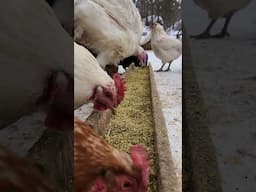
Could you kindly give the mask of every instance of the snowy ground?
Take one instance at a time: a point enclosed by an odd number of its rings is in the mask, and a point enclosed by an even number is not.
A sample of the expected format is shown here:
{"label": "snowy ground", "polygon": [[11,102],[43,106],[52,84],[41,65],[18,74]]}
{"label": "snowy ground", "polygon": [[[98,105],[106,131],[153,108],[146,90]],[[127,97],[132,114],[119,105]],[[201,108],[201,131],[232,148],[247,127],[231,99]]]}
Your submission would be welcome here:
{"label": "snowy ground", "polygon": [[[162,109],[165,120],[166,126],[168,130],[168,136],[170,143],[170,147],[172,155],[173,156],[175,165],[178,171],[181,176],[182,160],[182,58],[181,56],[172,63],[170,72],[154,72],[156,83],[157,88],[162,106]],[[161,67],[161,61],[156,57],[152,51],[147,51],[149,56],[149,61],[155,71]]]}
{"label": "snowy ground", "polygon": [[[255,16],[256,2],[254,1],[245,9],[240,11],[233,19],[230,26],[231,37],[226,39],[218,40],[190,40],[190,44],[193,62],[199,85],[207,112],[208,125],[215,148],[222,181],[222,189],[224,192],[229,191],[236,191],[247,192],[256,191],[256,171],[255,167],[256,163],[256,130],[255,128],[256,122],[255,118],[256,114],[256,82],[255,58],[256,52],[256,18]],[[185,26],[189,34],[196,34],[202,31],[208,22],[206,12],[195,6],[191,0],[183,2],[183,13]],[[213,31],[219,30],[220,21]]]}

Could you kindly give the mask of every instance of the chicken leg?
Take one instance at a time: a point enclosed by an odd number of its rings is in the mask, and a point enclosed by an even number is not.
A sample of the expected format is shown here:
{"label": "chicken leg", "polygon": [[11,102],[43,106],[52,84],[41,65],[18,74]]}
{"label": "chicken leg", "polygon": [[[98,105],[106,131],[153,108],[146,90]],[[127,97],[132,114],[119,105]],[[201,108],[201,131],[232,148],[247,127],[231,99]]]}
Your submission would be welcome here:
{"label": "chicken leg", "polygon": [[198,39],[215,38],[223,38],[227,36],[231,36],[230,35],[227,30],[231,19],[234,14],[233,10],[232,12],[229,13],[225,18],[225,23],[220,33],[219,33],[215,35],[212,35],[211,36],[210,31],[212,27],[215,23],[218,20],[216,19],[212,19],[210,23],[206,29],[205,31],[198,35],[190,36],[193,38]]}
{"label": "chicken leg", "polygon": [[205,30],[205,31],[197,35],[194,35],[190,36],[191,38],[200,39],[204,39],[211,38],[210,31],[212,27],[215,23],[217,20],[216,19],[212,19],[211,21]]}
{"label": "chicken leg", "polygon": [[156,72],[162,72],[163,70],[163,66],[164,68],[165,63],[162,63],[162,65],[160,69],[156,70]]}
{"label": "chicken leg", "polygon": [[170,67],[172,63],[172,62],[171,60],[168,64],[168,66],[166,70],[163,70],[166,72],[170,70]]}
{"label": "chicken leg", "polygon": [[231,12],[226,18],[225,23],[220,33],[217,34],[212,36],[212,37],[217,38],[223,38],[227,36],[231,36],[230,35],[228,32],[228,26],[232,17],[234,14],[234,12]]}

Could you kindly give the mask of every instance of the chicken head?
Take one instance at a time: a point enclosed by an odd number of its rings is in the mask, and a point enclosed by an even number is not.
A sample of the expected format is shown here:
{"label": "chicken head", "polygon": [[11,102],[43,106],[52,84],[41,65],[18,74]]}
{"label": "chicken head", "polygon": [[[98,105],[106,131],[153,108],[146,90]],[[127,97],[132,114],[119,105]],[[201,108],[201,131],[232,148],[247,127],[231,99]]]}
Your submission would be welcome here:
{"label": "chicken head", "polygon": [[141,145],[135,145],[130,148],[130,156],[133,162],[133,171],[131,175],[130,175],[126,173],[118,173],[112,170],[107,170],[103,177],[97,178],[92,187],[90,191],[91,192],[146,192],[148,187],[149,181],[149,168],[148,155],[146,149]]}
{"label": "chicken head", "polygon": [[143,66],[147,66],[148,60],[148,55],[146,51],[141,47],[139,45],[138,52],[138,56],[137,56],[140,62],[140,66],[145,67]]}
{"label": "chicken head", "polygon": [[100,86],[96,86],[93,94],[90,99],[94,104],[94,109],[100,111],[102,111],[108,109],[114,110],[121,102],[123,100],[125,91],[126,89],[124,80],[123,80],[119,74],[115,73],[112,78],[113,78],[114,82],[115,85],[106,87]]}

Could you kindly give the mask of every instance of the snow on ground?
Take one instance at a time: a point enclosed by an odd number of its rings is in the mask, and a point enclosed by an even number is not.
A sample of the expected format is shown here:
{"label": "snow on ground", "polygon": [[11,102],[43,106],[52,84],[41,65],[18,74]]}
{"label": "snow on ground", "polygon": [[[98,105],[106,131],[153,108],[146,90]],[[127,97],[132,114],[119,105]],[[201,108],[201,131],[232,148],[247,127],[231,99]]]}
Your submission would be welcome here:
{"label": "snow on ground", "polygon": [[[170,36],[174,38],[176,38],[178,33],[180,32],[176,30],[171,29],[173,28],[168,28],[166,31],[166,33]],[[182,34],[180,37],[182,38]]]}
{"label": "snow on ground", "polygon": [[[173,156],[175,165],[178,171],[181,176],[182,166],[182,58],[181,56],[173,62],[171,66],[171,70],[168,72],[154,72],[156,82],[157,90],[159,94],[162,107],[163,114],[165,119],[166,126],[168,130],[168,136],[170,143],[170,147],[172,155]],[[154,55],[153,51],[147,51],[149,57],[149,61],[154,70],[160,69],[161,65],[161,61]]]}
{"label": "snow on ground", "polygon": [[[256,159],[256,131],[255,127],[256,105],[255,61],[256,49],[256,40],[255,36],[256,30],[256,20],[255,16],[256,2],[252,1],[250,5],[236,14],[231,22],[229,30],[231,37],[220,40],[213,39],[209,40],[190,40],[190,46],[192,54],[193,63],[204,102],[207,114],[208,125],[215,148],[222,184],[222,191],[237,191],[246,192],[255,191],[256,187],[256,171],[255,167]],[[208,23],[207,14],[202,10],[194,5],[192,1],[185,1],[183,4],[183,13],[185,26],[189,34],[196,34],[202,31]],[[216,31],[219,27],[220,21],[213,31]]]}

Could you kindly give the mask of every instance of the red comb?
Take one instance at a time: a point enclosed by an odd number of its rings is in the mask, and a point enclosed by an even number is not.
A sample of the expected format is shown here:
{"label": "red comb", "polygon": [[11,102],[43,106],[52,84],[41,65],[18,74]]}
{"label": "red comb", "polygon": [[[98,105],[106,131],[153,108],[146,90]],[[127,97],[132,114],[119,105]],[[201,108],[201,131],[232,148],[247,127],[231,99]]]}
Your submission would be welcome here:
{"label": "red comb", "polygon": [[135,145],[130,148],[130,155],[133,161],[134,165],[138,166],[141,170],[142,183],[141,183],[140,187],[140,191],[142,192],[146,192],[149,184],[149,165],[148,154],[144,146],[140,144],[136,145]]}
{"label": "red comb", "polygon": [[92,187],[89,192],[107,192],[107,188],[105,183],[104,182],[101,178],[98,178],[95,182],[93,186]]}
{"label": "red comb", "polygon": [[126,90],[125,82],[118,73],[116,73],[113,75],[113,79],[115,83],[115,85],[117,89],[117,105],[119,105],[123,99],[124,98],[124,94]]}

